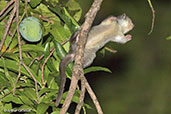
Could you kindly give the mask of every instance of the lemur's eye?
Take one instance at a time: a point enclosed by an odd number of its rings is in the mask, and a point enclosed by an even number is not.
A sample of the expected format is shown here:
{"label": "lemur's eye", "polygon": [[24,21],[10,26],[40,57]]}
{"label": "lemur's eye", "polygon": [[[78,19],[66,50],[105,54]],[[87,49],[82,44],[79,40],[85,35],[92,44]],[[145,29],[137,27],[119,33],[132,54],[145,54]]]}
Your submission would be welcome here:
{"label": "lemur's eye", "polygon": [[116,22],[119,23],[119,21],[120,20],[116,19]]}

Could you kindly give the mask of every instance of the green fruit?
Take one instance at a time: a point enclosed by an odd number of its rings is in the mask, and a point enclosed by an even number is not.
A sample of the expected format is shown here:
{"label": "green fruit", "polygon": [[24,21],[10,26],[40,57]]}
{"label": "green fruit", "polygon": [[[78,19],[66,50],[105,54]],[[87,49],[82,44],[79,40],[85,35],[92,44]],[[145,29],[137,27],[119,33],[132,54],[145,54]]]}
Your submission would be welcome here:
{"label": "green fruit", "polygon": [[24,39],[30,42],[36,42],[40,40],[42,36],[42,31],[40,22],[37,18],[33,17],[28,17],[26,18],[21,22],[19,26],[19,30],[21,34]]}

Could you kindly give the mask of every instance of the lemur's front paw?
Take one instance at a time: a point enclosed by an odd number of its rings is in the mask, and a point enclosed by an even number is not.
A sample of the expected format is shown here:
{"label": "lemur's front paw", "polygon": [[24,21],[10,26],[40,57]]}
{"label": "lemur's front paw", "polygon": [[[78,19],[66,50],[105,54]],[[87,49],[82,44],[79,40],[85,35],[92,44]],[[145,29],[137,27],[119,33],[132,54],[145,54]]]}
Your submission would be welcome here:
{"label": "lemur's front paw", "polygon": [[125,36],[125,37],[128,41],[132,39],[132,35],[129,34]]}

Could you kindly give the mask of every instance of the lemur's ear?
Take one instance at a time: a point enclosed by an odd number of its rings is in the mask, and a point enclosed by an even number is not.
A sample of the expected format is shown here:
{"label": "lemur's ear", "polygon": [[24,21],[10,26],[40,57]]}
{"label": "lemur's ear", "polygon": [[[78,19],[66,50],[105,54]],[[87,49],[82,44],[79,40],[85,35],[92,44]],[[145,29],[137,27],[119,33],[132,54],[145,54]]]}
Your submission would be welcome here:
{"label": "lemur's ear", "polygon": [[120,16],[124,19],[126,18],[126,14],[124,13]]}
{"label": "lemur's ear", "polygon": [[126,14],[124,13],[120,16],[118,16],[118,19],[126,19]]}

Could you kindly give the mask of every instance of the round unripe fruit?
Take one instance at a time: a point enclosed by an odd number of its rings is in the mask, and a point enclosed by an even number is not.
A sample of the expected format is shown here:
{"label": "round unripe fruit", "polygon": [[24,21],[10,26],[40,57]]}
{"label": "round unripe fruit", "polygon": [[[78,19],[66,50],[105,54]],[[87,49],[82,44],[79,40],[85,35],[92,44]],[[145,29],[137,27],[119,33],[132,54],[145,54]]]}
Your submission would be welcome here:
{"label": "round unripe fruit", "polygon": [[20,23],[19,28],[20,33],[24,39],[30,42],[36,42],[40,40],[42,36],[42,31],[40,22],[37,18],[33,17],[28,17],[26,18]]}

